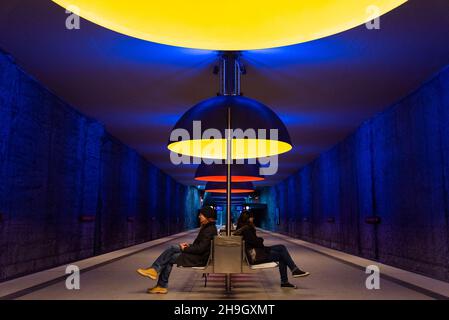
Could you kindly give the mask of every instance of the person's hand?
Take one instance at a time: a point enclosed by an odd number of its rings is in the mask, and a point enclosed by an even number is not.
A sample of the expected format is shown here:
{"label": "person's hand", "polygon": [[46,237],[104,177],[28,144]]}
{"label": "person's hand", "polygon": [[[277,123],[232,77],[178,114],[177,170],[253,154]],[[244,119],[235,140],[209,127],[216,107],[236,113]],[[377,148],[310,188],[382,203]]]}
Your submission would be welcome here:
{"label": "person's hand", "polygon": [[188,247],[189,247],[189,244],[187,243],[180,243],[179,245],[181,249],[182,250],[183,250]]}

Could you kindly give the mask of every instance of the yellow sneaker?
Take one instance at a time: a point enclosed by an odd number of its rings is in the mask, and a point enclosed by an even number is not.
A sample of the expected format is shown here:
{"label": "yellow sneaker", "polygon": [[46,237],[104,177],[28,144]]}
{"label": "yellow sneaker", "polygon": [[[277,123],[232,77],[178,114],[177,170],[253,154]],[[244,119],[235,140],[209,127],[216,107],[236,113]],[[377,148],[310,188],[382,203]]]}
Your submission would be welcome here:
{"label": "yellow sneaker", "polygon": [[137,272],[138,273],[143,276],[146,277],[148,277],[154,280],[156,280],[158,276],[158,275],[157,271],[153,268],[149,268],[147,269],[138,269]]}
{"label": "yellow sneaker", "polygon": [[150,288],[147,290],[147,293],[152,294],[166,294],[168,293],[168,289],[163,287],[157,286],[156,287]]}

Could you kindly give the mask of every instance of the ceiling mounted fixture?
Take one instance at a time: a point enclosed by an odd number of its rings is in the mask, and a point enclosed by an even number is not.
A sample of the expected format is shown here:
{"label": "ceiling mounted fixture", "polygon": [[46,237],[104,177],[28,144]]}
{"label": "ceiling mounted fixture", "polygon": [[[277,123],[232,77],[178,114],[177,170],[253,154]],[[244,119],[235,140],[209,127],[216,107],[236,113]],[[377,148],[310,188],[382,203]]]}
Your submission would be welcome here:
{"label": "ceiling mounted fixture", "polygon": [[[195,176],[195,180],[201,181],[220,182],[226,182],[227,174],[227,166],[224,164],[214,164],[208,165],[203,163],[197,168]],[[231,182],[241,182],[262,181],[266,178],[259,174],[260,166],[256,164],[233,164],[232,171]]]}
{"label": "ceiling mounted fixture", "polygon": [[[187,111],[176,124],[172,132],[184,131],[188,133],[189,139],[184,139],[177,141],[170,141],[167,148],[174,153],[206,159],[227,159],[227,140],[225,131],[228,127],[227,121],[230,111],[231,117],[231,129],[240,129],[245,133],[255,132],[254,138],[242,137],[232,138],[232,159],[247,159],[267,157],[287,152],[292,149],[291,140],[287,129],[281,120],[273,111],[263,104],[250,98],[239,96],[217,96],[199,103]],[[214,137],[208,138],[203,135],[196,137],[195,132],[205,133],[209,129],[217,130],[220,134],[221,138]],[[201,128],[194,129],[193,123],[201,120]],[[261,138],[260,131],[265,129],[266,136]],[[272,132],[276,132],[277,137],[273,138]]]}
{"label": "ceiling mounted fixture", "polygon": [[[246,195],[237,194],[233,194],[232,197],[233,202],[236,201],[245,201],[246,199]],[[226,195],[217,194],[213,194],[211,198],[212,200],[221,201],[226,201]]]}
{"label": "ceiling mounted fixture", "polygon": [[[241,183],[231,183],[231,194],[251,193],[255,191],[255,189],[252,183],[250,182],[245,182]],[[205,187],[205,191],[211,193],[223,193],[223,194],[227,193],[227,187],[226,183],[212,182],[208,182]]]}
{"label": "ceiling mounted fixture", "polygon": [[358,26],[390,11],[403,4],[407,0],[303,0],[299,1],[285,0],[227,0],[226,2],[205,0],[186,1],[182,0],[163,1],[157,0],[52,0],[66,9],[76,8],[80,16],[92,22],[109,29],[129,36],[157,43],[190,48],[213,50],[246,50],[272,48],[306,42],[339,33]]}
{"label": "ceiling mounted fixture", "polygon": [[262,158],[277,155],[290,151],[292,147],[290,136],[283,122],[270,108],[255,100],[241,96],[241,75],[245,73],[245,68],[242,63],[238,52],[225,52],[220,55],[219,75],[220,79],[219,96],[203,101],[186,111],[174,126],[168,144],[168,149],[174,153],[204,159],[227,159],[229,146],[230,160]]}

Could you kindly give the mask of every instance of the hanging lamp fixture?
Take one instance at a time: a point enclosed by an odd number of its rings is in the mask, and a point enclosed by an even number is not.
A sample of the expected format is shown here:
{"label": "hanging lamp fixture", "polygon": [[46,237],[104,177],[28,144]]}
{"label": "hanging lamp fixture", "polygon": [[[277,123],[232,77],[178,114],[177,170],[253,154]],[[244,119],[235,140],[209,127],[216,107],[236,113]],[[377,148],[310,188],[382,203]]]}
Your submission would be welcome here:
{"label": "hanging lamp fixture", "polygon": [[[227,168],[225,164],[206,164],[204,163],[199,165],[196,171],[195,176],[195,180],[199,181],[214,182],[226,182],[226,178]],[[231,182],[245,182],[262,181],[266,178],[260,174],[260,166],[257,164],[233,164],[232,171]]]}
{"label": "hanging lamp fixture", "polygon": [[205,159],[228,159],[227,130],[232,129],[231,146],[231,159],[251,159],[272,156],[288,152],[292,149],[291,139],[287,129],[281,119],[270,108],[255,100],[241,96],[240,83],[240,76],[243,70],[239,52],[228,52],[220,54],[220,96],[214,97],[201,102],[194,106],[182,115],[175,125],[168,143],[168,149],[175,153]]}
{"label": "hanging lamp fixture", "polygon": [[[231,193],[234,194],[240,194],[245,193],[243,194],[251,193],[255,191],[255,189],[252,183],[250,182],[244,182],[240,183],[231,183]],[[226,183],[214,182],[208,182],[205,188],[205,192],[207,192],[219,194],[226,194],[227,192],[227,185]]]}

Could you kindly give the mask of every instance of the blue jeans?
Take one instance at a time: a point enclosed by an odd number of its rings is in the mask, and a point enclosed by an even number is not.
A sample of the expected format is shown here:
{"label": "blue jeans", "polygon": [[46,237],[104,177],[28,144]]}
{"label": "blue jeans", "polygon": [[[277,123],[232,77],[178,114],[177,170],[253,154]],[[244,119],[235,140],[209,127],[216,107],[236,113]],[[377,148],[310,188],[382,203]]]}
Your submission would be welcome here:
{"label": "blue jeans", "polygon": [[297,267],[290,255],[287,249],[284,245],[276,245],[269,247],[270,249],[270,253],[269,257],[270,261],[274,261],[279,263],[279,269],[281,281],[281,283],[287,283],[288,281],[287,269],[287,265],[291,271],[293,271],[298,268]]}
{"label": "blue jeans", "polygon": [[151,267],[155,269],[158,272],[159,276],[157,284],[158,286],[166,288],[168,287],[168,282],[172,267],[176,260],[182,252],[178,245],[173,245],[164,251],[154,262]]}

